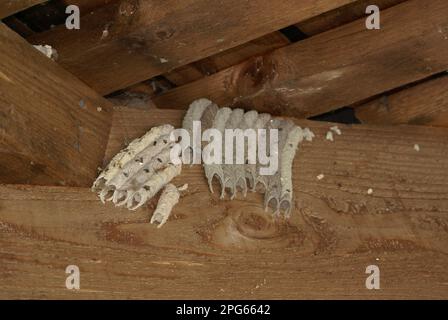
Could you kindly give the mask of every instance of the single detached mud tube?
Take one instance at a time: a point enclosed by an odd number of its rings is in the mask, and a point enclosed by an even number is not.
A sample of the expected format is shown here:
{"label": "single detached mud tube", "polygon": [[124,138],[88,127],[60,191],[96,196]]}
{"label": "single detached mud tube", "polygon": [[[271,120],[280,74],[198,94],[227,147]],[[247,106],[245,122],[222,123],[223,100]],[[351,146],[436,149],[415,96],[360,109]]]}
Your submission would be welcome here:
{"label": "single detached mud tube", "polygon": [[142,188],[132,193],[129,197],[126,203],[128,208],[132,210],[135,210],[140,207],[153,197],[168,183],[176,176],[180,175],[181,171],[181,165],[169,165],[165,168],[155,173],[150,180],[145,183]]}

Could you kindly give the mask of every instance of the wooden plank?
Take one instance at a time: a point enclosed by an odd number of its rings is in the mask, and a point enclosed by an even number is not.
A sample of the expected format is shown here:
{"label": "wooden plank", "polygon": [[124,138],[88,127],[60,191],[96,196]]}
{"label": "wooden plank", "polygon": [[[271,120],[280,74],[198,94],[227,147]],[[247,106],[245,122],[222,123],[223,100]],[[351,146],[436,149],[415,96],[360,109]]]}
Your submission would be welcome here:
{"label": "wooden plank", "polygon": [[[333,143],[323,138],[330,124],[307,121],[300,121],[301,126],[309,126],[317,136],[313,142],[302,144],[294,163],[295,208],[290,220],[275,220],[261,207],[261,196],[251,193],[244,199],[220,201],[216,194],[210,194],[200,166],[184,166],[182,175],[175,180],[177,184],[187,182],[190,188],[175,208],[169,222],[160,230],[148,223],[153,202],[146,208],[133,212],[101,204],[94,194],[85,189],[78,188],[11,186],[0,186],[0,278],[2,283],[1,298],[132,298],[159,299],[246,299],[349,298],[354,299],[405,298],[448,299],[446,266],[448,262],[448,158],[448,129],[422,127],[340,126],[342,133]],[[183,115],[181,111],[161,110],[151,111],[116,109],[110,139],[109,154],[116,152],[126,138],[135,138],[153,126],[168,122],[178,126]],[[65,267],[74,263],[81,269],[81,290],[75,292],[65,289]],[[366,290],[366,266],[378,265],[381,271],[381,290]],[[413,150],[413,143],[420,143],[421,152]],[[320,173],[326,174],[322,181],[315,178]],[[373,189],[373,195],[366,194],[368,187]]]}
{"label": "wooden plank", "polygon": [[18,34],[23,37],[28,37],[34,34],[34,32],[31,28],[15,16],[11,16],[2,20],[3,23],[13,30]]}
{"label": "wooden plank", "polygon": [[90,184],[103,157],[111,122],[111,104],[69,73],[50,60],[1,23],[0,28],[0,39],[2,44],[0,50],[0,182],[5,183],[26,183],[35,184],[78,185],[85,186]]}
{"label": "wooden plank", "polygon": [[91,14],[93,11],[104,6],[106,6],[110,5],[119,1],[120,0],[65,0],[66,5],[76,5],[79,7],[81,15]]}
{"label": "wooden plank", "polygon": [[330,11],[296,24],[297,27],[308,36],[313,36],[318,34],[343,25],[344,24],[349,23],[358,19],[367,17],[365,12],[368,5],[376,5],[381,11],[401,3],[408,0],[375,0],[374,2],[370,0],[358,0],[356,1],[336,9]]}
{"label": "wooden plank", "polygon": [[[285,36],[280,32],[275,32],[262,37],[204,59],[181,67],[169,72],[163,75],[177,87],[210,75],[229,67],[242,62],[250,57],[261,55],[273,50],[286,46],[290,43]],[[307,35],[312,36],[340,26],[365,16],[365,8],[370,4],[369,0],[359,0],[324,13],[297,24],[298,28]],[[379,0],[374,3],[382,10],[394,6],[406,0]]]}
{"label": "wooden plank", "polygon": [[202,97],[207,97],[222,105],[228,104],[234,106],[242,104],[261,111],[300,117],[313,116],[346,106],[403,85],[443,71],[448,68],[448,33],[447,28],[448,2],[441,0],[431,0],[427,2],[409,1],[383,11],[381,16],[382,26],[381,30],[366,30],[364,18],[354,22],[277,50],[260,58],[252,59],[211,76],[172,90],[154,99],[157,106],[163,108],[186,108],[192,100]]}
{"label": "wooden plank", "polygon": [[170,1],[123,1],[106,6],[81,19],[81,29],[74,32],[61,26],[28,39],[34,43],[48,43],[57,49],[60,57],[59,63],[99,92],[105,94],[121,89],[184,65],[236,46],[300,21],[338,7],[355,0],[281,0],[274,2],[259,0],[244,2],[238,0],[220,1],[191,0],[183,1],[168,0]]}
{"label": "wooden plank", "polygon": [[271,51],[287,45],[290,43],[286,37],[281,32],[275,32],[248,42],[236,47],[195,62],[181,67],[165,74],[164,75],[169,81],[178,86],[197,80],[205,76],[208,76],[229,67],[242,62],[251,57],[265,54]]}
{"label": "wooden plank", "polygon": [[3,0],[0,4],[0,19],[10,16],[16,13],[21,11],[38,4],[46,2],[48,0]]}
{"label": "wooden plank", "polygon": [[356,117],[364,123],[379,124],[403,124],[426,125],[448,127],[448,75],[444,75],[415,85],[393,93],[385,94],[380,97],[359,106],[355,108]]}

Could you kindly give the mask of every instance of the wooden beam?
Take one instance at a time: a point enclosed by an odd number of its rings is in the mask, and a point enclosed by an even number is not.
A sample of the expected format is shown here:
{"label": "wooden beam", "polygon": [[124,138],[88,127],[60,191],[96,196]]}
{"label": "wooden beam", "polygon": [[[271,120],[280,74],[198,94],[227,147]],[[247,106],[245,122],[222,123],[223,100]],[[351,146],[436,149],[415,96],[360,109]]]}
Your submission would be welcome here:
{"label": "wooden beam", "polygon": [[426,81],[393,93],[385,94],[380,97],[359,106],[355,108],[356,117],[364,123],[376,124],[403,124],[426,125],[448,127],[448,74]]}
{"label": "wooden beam", "polygon": [[27,25],[15,16],[11,16],[2,20],[5,25],[6,25],[13,30],[18,34],[23,37],[28,37],[34,34],[35,32]]}
{"label": "wooden beam", "polygon": [[76,5],[78,6],[80,10],[81,16],[84,15],[90,14],[95,10],[101,8],[101,7],[110,5],[119,1],[120,0],[64,0],[67,6],[68,5]]}
{"label": "wooden beam", "polygon": [[252,59],[211,76],[172,90],[154,99],[157,106],[163,108],[187,108],[190,102],[201,97],[207,97],[222,105],[238,106],[240,104],[262,111],[300,117],[313,116],[346,106],[392,89],[424,78],[448,69],[448,32],[446,28],[446,17],[448,13],[448,2],[441,0],[430,0],[426,2],[416,1],[409,1],[383,11],[381,17],[381,30],[366,30],[364,18],[354,22],[277,50],[260,58]]}
{"label": "wooden beam", "polygon": [[103,157],[111,122],[111,104],[69,73],[34,48],[3,24],[0,24],[0,113],[0,183],[17,183],[71,185],[86,186],[90,184]]}
{"label": "wooden beam", "polygon": [[308,36],[313,36],[318,34],[354,21],[358,19],[366,17],[366,7],[375,4],[381,11],[406,1],[408,0],[358,0],[343,6],[296,24],[297,27]]}
{"label": "wooden beam", "polygon": [[[177,86],[181,86],[217,72],[242,62],[253,56],[258,56],[287,45],[291,42],[280,32],[278,31],[259,38],[201,60],[181,67],[162,75]],[[301,31],[310,36],[318,34],[340,26],[365,16],[365,9],[370,4],[371,0],[358,0],[304,21],[296,25]],[[389,8],[407,0],[378,0],[374,2],[381,10]]]}
{"label": "wooden beam", "polygon": [[0,4],[0,19],[10,16],[16,13],[24,10],[35,5],[46,2],[48,0],[3,0]]}
{"label": "wooden beam", "polygon": [[[332,142],[323,138],[331,124],[300,120],[299,125],[309,126],[316,135],[315,141],[302,144],[294,162],[295,207],[290,220],[275,219],[262,208],[260,195],[250,193],[246,199],[220,200],[218,195],[209,193],[201,166],[184,166],[182,175],[177,178],[176,184],[188,183],[189,187],[162,230],[148,223],[154,204],[134,212],[102,204],[88,189],[52,187],[0,186],[0,273],[2,284],[0,298],[79,298],[212,299],[271,299],[328,298],[387,299],[448,298],[446,266],[448,262],[448,186],[447,129],[409,126],[391,127],[338,125],[343,133]],[[184,112],[168,110],[143,111],[116,108],[108,155],[117,151],[125,140],[137,137],[154,125],[169,123],[179,125]],[[65,267],[76,264],[81,270],[81,289],[75,292],[65,288]],[[381,290],[365,289],[366,266],[374,264],[381,270]],[[420,153],[413,150],[414,143],[421,144]],[[322,173],[326,176],[320,180],[315,177]],[[370,187],[374,193],[366,194]]]}
{"label": "wooden beam", "polygon": [[290,42],[282,33],[277,31],[259,38],[222,52],[185,66],[179,68],[162,75],[177,86],[180,86],[210,75],[244,61],[253,56],[258,56],[288,45]]}
{"label": "wooden beam", "polygon": [[190,0],[181,2],[173,0],[167,1],[140,1],[128,0],[108,5],[81,19],[81,29],[76,31],[68,30],[63,25],[28,39],[33,43],[48,43],[59,51],[59,63],[103,95],[121,89],[184,65],[239,45],[308,18],[338,7],[355,0],[283,0],[272,2],[261,0],[242,2],[238,0],[218,1]]}

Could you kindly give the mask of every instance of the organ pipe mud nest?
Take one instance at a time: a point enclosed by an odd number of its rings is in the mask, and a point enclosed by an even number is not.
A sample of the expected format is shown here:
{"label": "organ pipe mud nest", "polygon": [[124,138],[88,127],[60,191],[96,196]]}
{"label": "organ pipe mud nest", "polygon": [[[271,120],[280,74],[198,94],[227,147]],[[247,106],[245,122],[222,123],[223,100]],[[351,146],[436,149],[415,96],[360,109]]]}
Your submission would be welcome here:
{"label": "organ pipe mud nest", "polygon": [[[292,167],[297,148],[303,140],[312,141],[314,134],[307,128],[303,129],[287,119],[275,118],[268,114],[225,107],[221,108],[208,99],[198,99],[191,104],[184,118],[182,126],[191,138],[195,133],[194,121],[200,121],[200,135],[210,141],[207,131],[214,129],[219,133],[214,136],[221,136],[221,150],[225,150],[229,142],[227,138],[228,131],[255,132],[256,146],[265,145],[269,157],[275,157],[278,164],[275,172],[267,174],[262,172],[263,165],[254,158],[249,141],[243,144],[242,162],[237,160],[237,145],[232,142],[232,155],[230,164],[224,152],[214,156],[214,162],[204,162],[203,166],[209,189],[213,193],[213,179],[217,180],[220,187],[220,197],[224,198],[228,193],[232,201],[240,191],[245,198],[248,190],[264,193],[264,209],[272,208],[275,215],[282,213],[287,217],[291,213],[293,198]],[[181,173],[182,164],[173,161],[173,157],[178,157],[185,153],[189,153],[189,159],[195,159],[195,151],[201,152],[203,147],[208,148],[203,140],[199,146],[195,145],[192,140],[188,141],[188,148],[173,148],[179,141],[174,134],[175,128],[170,125],[162,125],[153,128],[140,138],[134,140],[114,157],[93,184],[92,191],[97,192],[102,202],[111,201],[117,206],[125,206],[132,211],[139,208],[161,191],[161,195],[156,209],[151,219],[151,223],[158,223],[160,227],[166,223],[173,207],[178,203],[181,190],[170,182]],[[206,156],[202,152],[202,160]]]}

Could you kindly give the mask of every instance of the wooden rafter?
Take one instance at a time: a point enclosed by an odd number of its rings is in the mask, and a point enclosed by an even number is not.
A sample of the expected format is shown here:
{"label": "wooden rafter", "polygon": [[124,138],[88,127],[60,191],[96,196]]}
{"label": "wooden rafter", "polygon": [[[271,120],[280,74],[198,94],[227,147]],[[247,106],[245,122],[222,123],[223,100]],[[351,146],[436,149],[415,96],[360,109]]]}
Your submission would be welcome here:
{"label": "wooden rafter", "polygon": [[344,6],[327,12],[296,24],[297,27],[308,36],[313,36],[326,31],[339,27],[344,24],[348,23],[366,16],[366,10],[367,6],[374,4],[381,10],[384,10],[391,7],[406,1],[408,0],[358,0]]}
{"label": "wooden rafter", "polygon": [[[171,219],[161,230],[148,223],[151,209],[147,208],[133,212],[102,204],[90,190],[80,188],[0,186],[0,248],[1,272],[9,272],[2,280],[1,297],[35,298],[71,298],[74,293],[65,288],[65,266],[77,264],[81,271],[81,290],[76,293],[76,298],[110,298],[183,299],[217,298],[243,299],[343,298],[447,298],[446,282],[448,206],[447,129],[408,126],[384,127],[363,125],[355,126],[340,125],[343,134],[331,142],[323,137],[332,124],[300,120],[299,125],[310,127],[316,135],[315,141],[302,144],[294,162],[293,177],[296,204],[290,220],[275,220],[262,208],[260,195],[250,193],[246,199],[238,198],[233,201],[220,201],[217,194],[210,195],[201,166],[185,167],[175,183],[189,183],[188,190],[174,210]],[[126,139],[138,137],[151,126],[166,123],[179,125],[183,115],[183,111],[163,110],[144,111],[116,108],[107,155],[115,153]],[[365,289],[366,267],[373,263],[381,268],[381,290]],[[420,143],[419,153],[413,146]],[[315,177],[320,174],[326,175],[320,180]]]}
{"label": "wooden rafter", "polygon": [[272,53],[259,58],[254,58],[213,75],[174,89],[154,99],[157,106],[163,108],[187,108],[190,102],[198,98],[207,97],[220,104],[241,105],[259,110],[300,117],[308,117],[346,106],[384,92],[421,79],[448,69],[448,47],[446,23],[448,12],[448,2],[441,0],[431,0],[424,2],[413,0],[398,5],[383,11],[381,17],[382,30],[366,30],[364,18],[354,22],[277,50]]}
{"label": "wooden rafter", "polygon": [[387,94],[361,105],[356,108],[356,117],[364,123],[376,124],[409,124],[439,126],[448,127],[448,74],[420,83],[408,88],[393,93]]}
{"label": "wooden rafter", "polygon": [[[281,32],[274,32],[267,35],[218,54],[179,68],[165,74],[164,75],[167,79],[177,86],[183,85],[201,78],[215,73],[226,68],[242,62],[250,57],[261,55],[278,48],[286,46],[289,42]],[[348,23],[365,16],[365,9],[372,2],[369,0],[357,0],[346,5],[316,16],[297,24],[299,31],[309,36],[313,36]],[[378,0],[374,3],[382,10],[393,6],[407,0]]]}

